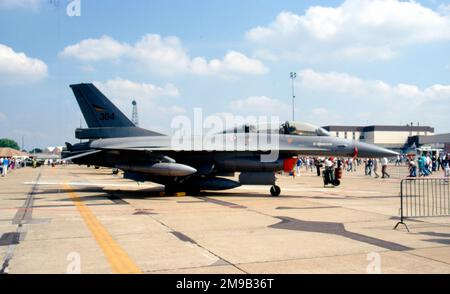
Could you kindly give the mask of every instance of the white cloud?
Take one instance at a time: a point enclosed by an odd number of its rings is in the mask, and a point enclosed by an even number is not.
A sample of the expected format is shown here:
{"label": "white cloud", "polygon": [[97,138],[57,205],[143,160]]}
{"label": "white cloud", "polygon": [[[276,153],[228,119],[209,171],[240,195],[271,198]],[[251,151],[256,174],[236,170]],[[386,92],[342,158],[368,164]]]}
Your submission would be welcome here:
{"label": "white cloud", "polygon": [[163,38],[159,35],[153,34],[149,34],[144,36],[133,45],[122,43],[108,36],[103,36],[97,39],[87,39],[73,45],[68,46],[60,53],[60,57],[73,58],[86,62],[92,62],[106,60],[123,60],[130,61],[135,66],[142,69],[164,74],[185,73],[192,73],[201,75],[216,74],[224,75],[243,74],[250,74],[259,75],[267,73],[268,70],[261,61],[248,57],[242,53],[235,51],[230,51],[221,59],[214,59],[208,60],[203,57],[190,57],[180,41],[177,37],[169,37]]}
{"label": "white cloud", "polygon": [[173,84],[167,84],[163,86],[158,86],[147,83],[140,83],[120,78],[118,78],[104,82],[95,81],[94,84],[120,109],[131,119],[132,106],[131,105],[132,100],[137,100],[140,126],[150,128],[150,126],[160,126],[152,129],[159,131],[170,125],[170,120],[174,115],[178,115],[185,112],[184,108],[174,105],[170,105],[171,103],[167,101],[166,97],[178,97],[180,94],[178,89]]}
{"label": "white cloud", "polygon": [[152,71],[160,71],[164,73],[182,72],[188,70],[190,65],[191,61],[185,50],[183,48],[181,42],[178,38],[174,37],[161,38],[159,35],[153,35],[149,34],[142,37],[128,52],[128,56],[135,61],[137,61],[143,66]]}
{"label": "white cloud", "polygon": [[[448,129],[448,114],[450,110],[450,85],[444,85],[436,84],[422,89],[416,85],[401,83],[393,85],[377,80],[367,80],[344,73],[329,72],[323,73],[308,69],[299,71],[300,81],[297,85],[304,98],[311,96],[327,108],[320,108],[313,109],[311,119],[317,116],[328,117],[328,122],[322,122],[327,124],[344,123],[377,123],[386,124],[413,121],[420,121],[426,123],[433,124],[444,129]],[[376,117],[370,114],[377,114]],[[335,107],[331,111],[330,107]]]}
{"label": "white cloud", "polygon": [[193,72],[198,74],[221,73],[257,74],[264,74],[268,72],[267,68],[263,64],[262,62],[256,59],[252,59],[239,52],[233,51],[229,51],[222,60],[214,59],[208,62],[203,58],[198,57],[192,60],[192,62],[190,66]]}
{"label": "white cloud", "polygon": [[279,100],[265,96],[251,96],[245,99],[235,100],[230,102],[230,108],[234,111],[242,113],[256,115],[254,114],[275,115],[279,115],[286,112],[289,109],[287,105]]}
{"label": "white cloud", "polygon": [[175,86],[171,84],[167,84],[161,87],[146,83],[139,83],[135,82],[125,79],[119,78],[114,79],[105,82],[94,82],[96,86],[103,91],[109,96],[114,99],[117,99],[131,101],[132,98],[141,99],[145,99],[149,100],[160,97],[166,96],[170,96],[174,97],[179,96],[179,91]]}
{"label": "white cloud", "polygon": [[83,61],[96,61],[110,59],[115,59],[119,58],[125,54],[129,50],[129,46],[125,44],[120,43],[113,39],[108,36],[103,36],[98,39],[87,39],[80,42],[76,44],[65,47],[63,51],[60,54],[61,57],[71,57],[76,58]]}
{"label": "white cloud", "polygon": [[360,78],[343,73],[330,72],[326,73],[317,72],[310,69],[299,71],[300,82],[300,86],[305,89],[310,89],[342,94],[346,94],[349,98],[364,99],[377,99],[377,101],[384,101],[400,103],[412,103],[416,105],[430,102],[445,101],[450,102],[450,85],[442,85],[438,84],[422,89],[415,85],[400,83],[396,85],[391,85],[385,82],[378,80],[364,80]]}
{"label": "white cloud", "polygon": [[45,78],[48,74],[48,69],[46,64],[42,61],[38,59],[28,57],[23,53],[18,53],[8,46],[0,44],[0,84],[5,84],[9,85],[16,84],[25,84],[35,82]]}
{"label": "white cloud", "polygon": [[0,9],[26,9],[37,10],[44,1],[45,0],[0,0]]}
{"label": "white cloud", "polygon": [[441,12],[433,10],[413,1],[405,2],[394,0],[347,0],[337,7],[312,6],[301,15],[286,11],[280,13],[272,23],[266,26],[259,26],[247,31],[246,38],[256,47],[255,52],[262,58],[268,57],[272,60],[276,58],[318,61],[322,59],[336,58],[375,59],[379,60],[395,58],[405,46],[420,43],[450,40],[450,16]]}

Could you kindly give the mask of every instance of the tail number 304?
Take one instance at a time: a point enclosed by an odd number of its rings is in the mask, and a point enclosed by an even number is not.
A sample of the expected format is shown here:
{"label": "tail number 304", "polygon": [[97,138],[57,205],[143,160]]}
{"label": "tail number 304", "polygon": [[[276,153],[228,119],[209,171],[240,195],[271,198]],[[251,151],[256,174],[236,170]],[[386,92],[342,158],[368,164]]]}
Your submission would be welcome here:
{"label": "tail number 304", "polygon": [[114,120],[115,116],[115,114],[113,113],[100,113],[100,120],[104,121],[105,120]]}

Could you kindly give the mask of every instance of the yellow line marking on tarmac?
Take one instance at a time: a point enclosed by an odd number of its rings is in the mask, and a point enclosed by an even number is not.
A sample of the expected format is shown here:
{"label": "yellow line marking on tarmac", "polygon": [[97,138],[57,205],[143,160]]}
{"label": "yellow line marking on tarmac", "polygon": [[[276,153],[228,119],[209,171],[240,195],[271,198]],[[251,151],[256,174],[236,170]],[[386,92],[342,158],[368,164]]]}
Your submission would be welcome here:
{"label": "yellow line marking on tarmac", "polygon": [[126,252],[113,238],[92,212],[73,190],[72,186],[65,184],[64,188],[76,207],[88,228],[106,257],[111,266],[114,273],[123,274],[138,274],[142,273]]}

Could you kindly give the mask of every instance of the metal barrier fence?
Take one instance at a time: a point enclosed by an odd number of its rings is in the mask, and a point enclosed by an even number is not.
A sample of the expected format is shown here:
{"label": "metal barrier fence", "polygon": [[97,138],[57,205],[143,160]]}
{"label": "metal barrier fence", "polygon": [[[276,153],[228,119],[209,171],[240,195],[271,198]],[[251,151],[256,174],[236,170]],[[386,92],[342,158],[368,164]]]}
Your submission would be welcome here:
{"label": "metal barrier fence", "polygon": [[400,224],[404,225],[409,233],[409,230],[404,221],[406,218],[413,218],[439,216],[450,216],[450,182],[449,178],[409,178],[401,180],[400,202],[400,222],[398,222],[394,228],[395,230]]}

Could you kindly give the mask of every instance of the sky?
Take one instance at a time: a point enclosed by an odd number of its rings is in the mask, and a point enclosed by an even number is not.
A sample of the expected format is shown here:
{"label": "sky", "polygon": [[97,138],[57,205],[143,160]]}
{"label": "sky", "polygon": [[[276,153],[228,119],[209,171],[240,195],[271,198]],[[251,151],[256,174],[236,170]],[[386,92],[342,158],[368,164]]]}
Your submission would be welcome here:
{"label": "sky", "polygon": [[140,127],[171,134],[171,119],[182,114],[192,118],[195,108],[201,108],[204,115],[278,115],[282,121],[292,119],[292,94],[290,72],[296,72],[295,87],[295,119],[319,125],[341,125],[406,124],[412,122],[435,127],[437,133],[450,132],[450,2],[435,0],[414,1],[378,0],[314,1],[274,0],[129,0],[0,0],[0,136],[15,139],[20,145],[23,137],[26,149],[63,145],[65,141],[75,143],[74,128],[86,125],[69,85],[84,82],[92,82],[128,116],[132,113],[131,99],[137,99]]}

